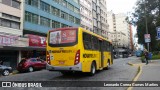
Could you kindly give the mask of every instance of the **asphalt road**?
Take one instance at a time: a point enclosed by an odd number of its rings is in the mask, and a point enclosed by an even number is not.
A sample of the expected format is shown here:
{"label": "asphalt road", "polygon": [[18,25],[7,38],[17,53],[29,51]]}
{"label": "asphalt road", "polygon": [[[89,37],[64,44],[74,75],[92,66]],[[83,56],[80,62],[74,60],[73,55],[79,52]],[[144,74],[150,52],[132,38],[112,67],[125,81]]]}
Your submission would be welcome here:
{"label": "asphalt road", "polygon": [[[60,81],[58,80],[63,81],[132,81],[132,80],[135,76],[137,72],[137,67],[134,67],[127,64],[127,62],[137,59],[136,57],[131,57],[127,58],[124,58],[116,59],[115,58],[114,63],[109,69],[109,70],[98,71],[95,76],[89,76],[85,74],[81,73],[77,73],[72,75],[63,76],[60,72],[52,72],[45,70],[37,71],[30,73],[24,73],[8,76],[4,77],[0,77],[0,81]],[[12,88],[12,90],[20,90],[24,89],[28,90],[76,90],[74,89],[79,90],[124,90],[128,88],[126,87],[100,87],[102,88],[96,87],[69,87],[65,88],[61,87],[56,88],[51,87],[53,88],[24,88],[26,89],[22,88]],[[0,89],[3,90],[9,90],[10,88],[9,89],[5,88]]]}

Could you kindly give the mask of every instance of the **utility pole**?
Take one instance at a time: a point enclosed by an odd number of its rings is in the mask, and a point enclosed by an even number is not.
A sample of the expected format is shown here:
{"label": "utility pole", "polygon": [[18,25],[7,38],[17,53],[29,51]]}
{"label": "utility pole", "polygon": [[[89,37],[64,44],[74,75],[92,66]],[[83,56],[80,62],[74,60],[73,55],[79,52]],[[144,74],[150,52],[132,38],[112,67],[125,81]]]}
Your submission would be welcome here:
{"label": "utility pole", "polygon": [[[147,22],[149,21],[147,21],[146,8],[146,1],[144,0],[145,10],[145,22],[146,30],[146,34],[148,34],[148,27]],[[147,49],[149,53],[149,42],[147,42]]]}

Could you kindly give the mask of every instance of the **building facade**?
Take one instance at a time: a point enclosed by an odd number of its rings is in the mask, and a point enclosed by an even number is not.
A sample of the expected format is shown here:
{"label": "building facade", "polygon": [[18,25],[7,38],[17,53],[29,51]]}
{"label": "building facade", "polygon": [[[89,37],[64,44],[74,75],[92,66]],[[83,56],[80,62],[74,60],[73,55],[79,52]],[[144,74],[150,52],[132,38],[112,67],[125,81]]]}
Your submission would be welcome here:
{"label": "building facade", "polygon": [[0,7],[4,7],[0,9],[0,60],[4,61],[5,65],[13,67],[15,69],[21,58],[28,58],[32,57],[41,56],[45,57],[45,42],[47,31],[55,28],[68,27],[72,27],[70,26],[76,27],[80,26],[80,9],[79,0],[0,0]]}
{"label": "building facade", "polygon": [[98,34],[101,35],[102,35],[101,28],[101,21],[100,8],[100,0],[92,0],[92,8],[93,22],[93,32]]}
{"label": "building facade", "polygon": [[68,27],[72,26],[75,27],[80,26],[80,9],[79,0],[25,0],[24,5],[25,8],[24,13],[25,17],[24,26],[24,34],[28,34],[32,33],[36,34],[40,33],[41,34],[46,34],[48,30],[54,29],[55,28]]}
{"label": "building facade", "polygon": [[130,28],[131,30],[130,24],[127,23],[126,19],[126,15],[124,14],[115,14],[111,11],[107,13],[107,17],[109,26],[110,33],[111,32],[109,40],[110,39],[116,46],[117,47],[123,47],[130,48],[130,41],[131,43],[130,39],[131,41],[130,35],[131,31]]}
{"label": "building facade", "polygon": [[122,13],[118,13],[120,14],[115,14],[116,24],[116,31],[120,32],[120,31],[124,33],[126,36],[125,43],[125,47],[130,48],[130,41],[131,43],[130,39],[131,41],[130,36],[130,23],[129,25],[127,21],[126,20],[126,16],[127,18],[126,14]]}
{"label": "building facade", "polygon": [[93,20],[92,11],[92,0],[80,0],[80,7],[81,21],[81,26],[80,24],[81,27],[86,29],[87,30],[91,30],[89,31],[93,32],[93,22],[92,18]]}
{"label": "building facade", "polygon": [[106,0],[99,0],[100,2],[100,11],[101,25],[101,33],[103,37],[108,38],[108,36],[109,30],[108,32],[109,28],[108,30],[109,26],[107,20],[107,4]]}
{"label": "building facade", "polygon": [[0,31],[0,60],[2,60],[3,61],[5,65],[10,66],[14,68],[16,67],[18,61],[16,60],[20,57],[19,52],[20,52],[18,48],[18,47],[23,46],[24,43],[25,45],[25,42],[22,44],[23,41],[26,41],[21,39],[18,37],[23,35],[23,7],[22,0],[0,0]]}
{"label": "building facade", "polygon": [[0,11],[0,33],[3,34],[1,33],[5,34],[18,35],[22,35],[23,33],[23,22],[22,24],[23,17],[23,13],[22,15],[23,9],[23,4],[21,4],[21,0],[0,0],[0,8],[1,6]]}

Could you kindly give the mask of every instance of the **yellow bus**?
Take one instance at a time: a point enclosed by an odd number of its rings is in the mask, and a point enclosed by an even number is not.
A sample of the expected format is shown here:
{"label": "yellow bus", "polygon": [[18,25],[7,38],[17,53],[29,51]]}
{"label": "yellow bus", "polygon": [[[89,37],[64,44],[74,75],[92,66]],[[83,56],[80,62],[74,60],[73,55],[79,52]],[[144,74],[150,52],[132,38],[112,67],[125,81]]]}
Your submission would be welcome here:
{"label": "yellow bus", "polygon": [[76,28],[70,27],[66,27],[68,28],[59,28],[54,30],[50,30],[48,33],[47,38],[47,47],[46,60],[48,64],[47,63],[46,69],[50,71],[59,71],[63,73],[61,74],[66,74],[77,71],[83,72],[87,72],[91,75],[94,75],[98,69],[99,70],[108,69],[109,65],[113,65],[112,43],[106,39],[96,34],[84,29],[80,27]]}

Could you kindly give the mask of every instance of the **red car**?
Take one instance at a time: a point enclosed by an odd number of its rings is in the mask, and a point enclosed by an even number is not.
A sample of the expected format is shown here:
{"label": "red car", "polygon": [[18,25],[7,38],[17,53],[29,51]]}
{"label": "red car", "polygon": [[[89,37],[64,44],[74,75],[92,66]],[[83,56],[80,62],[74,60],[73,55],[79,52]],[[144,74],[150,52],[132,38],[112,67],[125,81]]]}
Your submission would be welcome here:
{"label": "red car", "polygon": [[19,72],[30,71],[28,72],[33,72],[35,70],[45,69],[46,67],[46,61],[45,61],[41,59],[33,58],[28,58],[30,59],[26,59],[20,60],[22,61],[18,64],[17,69]]}

